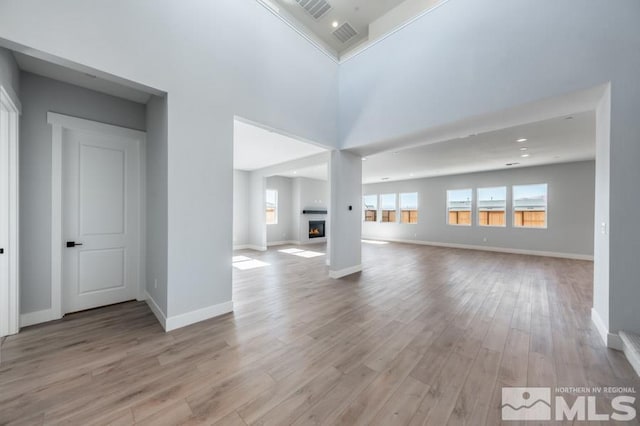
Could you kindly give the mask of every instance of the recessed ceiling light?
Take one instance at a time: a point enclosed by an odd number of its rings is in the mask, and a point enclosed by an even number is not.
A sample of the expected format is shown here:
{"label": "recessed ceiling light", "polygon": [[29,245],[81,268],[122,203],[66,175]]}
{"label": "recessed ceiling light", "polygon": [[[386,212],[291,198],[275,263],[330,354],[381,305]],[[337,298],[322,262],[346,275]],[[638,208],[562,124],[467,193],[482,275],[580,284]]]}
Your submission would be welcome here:
{"label": "recessed ceiling light", "polygon": [[414,173],[411,173],[410,176],[413,177],[414,175]]}
{"label": "recessed ceiling light", "polygon": [[527,141],[529,139],[523,138],[521,138],[517,140],[517,142],[522,143]]}
{"label": "recessed ceiling light", "polygon": [[293,174],[297,174],[297,171],[293,171]]}
{"label": "recessed ceiling light", "polygon": [[530,154],[526,153],[525,153],[521,155],[521,157],[526,158],[530,156]]}
{"label": "recessed ceiling light", "polygon": [[362,161],[366,161],[368,159],[366,157],[362,157]]}
{"label": "recessed ceiling light", "polygon": [[526,147],[522,147],[521,146],[520,151],[526,151],[529,149]]}
{"label": "recessed ceiling light", "polygon": [[337,28],[339,24],[338,21],[333,21],[332,23],[332,27],[335,28]]}

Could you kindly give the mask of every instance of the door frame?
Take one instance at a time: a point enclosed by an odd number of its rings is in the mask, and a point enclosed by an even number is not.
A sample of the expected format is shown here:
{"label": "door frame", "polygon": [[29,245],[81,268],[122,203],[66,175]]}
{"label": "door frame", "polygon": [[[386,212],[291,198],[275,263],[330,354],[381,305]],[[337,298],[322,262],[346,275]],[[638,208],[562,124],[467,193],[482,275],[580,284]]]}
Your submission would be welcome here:
{"label": "door frame", "polygon": [[63,318],[62,304],[63,240],[62,169],[62,153],[63,133],[64,129],[111,135],[137,141],[140,147],[139,181],[140,185],[139,212],[139,240],[140,254],[138,287],[136,292],[138,301],[145,300],[146,276],[146,132],[107,124],[52,112],[47,112],[47,121],[52,127],[52,173],[51,200],[52,204],[51,219],[51,310],[52,320]]}
{"label": "door frame", "polygon": [[9,128],[8,139],[8,157],[9,165],[8,176],[9,182],[7,195],[3,194],[2,199],[6,196],[9,200],[8,218],[8,243],[4,256],[8,256],[9,273],[8,286],[0,289],[0,338],[7,335],[16,334],[19,330],[20,315],[19,310],[19,187],[19,116],[21,112],[19,101],[12,95],[12,91],[0,85],[0,109],[8,113]]}

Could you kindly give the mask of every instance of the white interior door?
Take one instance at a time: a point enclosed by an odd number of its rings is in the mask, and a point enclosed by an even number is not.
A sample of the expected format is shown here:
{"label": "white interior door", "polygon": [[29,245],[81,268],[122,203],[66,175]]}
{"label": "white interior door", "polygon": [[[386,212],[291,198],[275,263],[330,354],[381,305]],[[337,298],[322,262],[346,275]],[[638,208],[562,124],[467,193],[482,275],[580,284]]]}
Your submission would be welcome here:
{"label": "white interior door", "polygon": [[7,319],[4,315],[4,309],[8,309],[9,269],[8,255],[9,231],[9,147],[8,123],[9,121],[8,113],[4,108],[0,107],[0,307],[3,311],[3,313],[0,318],[0,337],[9,334],[7,327]]}
{"label": "white interior door", "polygon": [[19,278],[18,213],[18,123],[19,111],[4,88],[0,85],[0,337],[17,333],[19,326],[19,307],[18,282]]}
{"label": "white interior door", "polygon": [[62,137],[62,235],[63,239],[62,272],[62,313],[68,313],[136,299],[139,284],[140,244],[140,142],[120,135],[76,130],[64,129]]}

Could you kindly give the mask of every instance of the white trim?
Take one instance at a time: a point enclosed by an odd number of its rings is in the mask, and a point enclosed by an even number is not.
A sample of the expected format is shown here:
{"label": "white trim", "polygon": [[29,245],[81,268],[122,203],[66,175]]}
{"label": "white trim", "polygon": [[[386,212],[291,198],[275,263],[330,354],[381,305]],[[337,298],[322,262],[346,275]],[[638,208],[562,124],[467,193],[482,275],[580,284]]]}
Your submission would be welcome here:
{"label": "white trim", "polygon": [[333,279],[337,279],[362,271],[362,265],[360,264],[358,265],[334,271],[332,270],[329,271],[329,277]]}
{"label": "white trim", "polygon": [[620,334],[620,338],[622,343],[623,349],[622,349],[628,361],[631,365],[635,371],[638,376],[640,376],[640,338],[634,334],[621,331]]}
{"label": "white trim", "polygon": [[8,99],[8,100],[12,105],[19,115],[22,115],[22,105],[19,99],[14,90],[11,86],[0,86],[4,92]]}
{"label": "white trim", "polygon": [[274,10],[273,6],[269,5],[270,1],[260,0],[256,0],[260,5],[290,27],[308,42],[333,61],[338,64],[342,64],[381,42],[415,21],[439,8],[450,0],[443,0],[439,3],[425,10],[389,31],[373,41],[364,40],[352,49],[346,52],[341,56],[330,49],[324,46],[324,42],[315,40],[304,32],[291,22],[279,10]]}
{"label": "white trim", "polygon": [[514,254],[528,255],[546,257],[562,258],[576,260],[582,260],[593,261],[593,255],[544,251],[497,247],[462,244],[435,242],[428,241],[387,238],[371,237],[362,235],[362,239],[370,240],[396,242],[400,243],[422,245],[441,247],[473,250],[494,252]]}
{"label": "white trim", "polygon": [[56,317],[52,308],[43,310],[29,313],[21,314],[20,317],[20,328],[25,327],[37,324],[48,322],[59,318]]}
{"label": "white trim", "polygon": [[292,240],[285,240],[281,241],[267,242],[267,247],[285,245],[300,245],[300,242]]}
{"label": "white trim", "polygon": [[[257,0],[257,2],[267,10],[287,25],[318,50],[338,65],[340,63],[337,52],[333,52],[331,48],[325,45],[324,41],[319,39],[317,40],[311,37],[316,37],[312,34],[307,34],[281,13],[278,6],[274,5],[268,0]],[[275,6],[278,10],[274,9]]]}
{"label": "white trim", "polygon": [[167,324],[166,316],[153,297],[145,290],[145,300],[147,304],[152,312],[156,317],[160,324],[161,324],[162,328],[166,330],[166,322]]}
{"label": "white trim", "polygon": [[245,250],[245,249],[257,251],[267,251],[267,247],[265,247],[249,244],[245,244],[247,245],[242,245],[234,246],[234,250]]}
{"label": "white trim", "polygon": [[6,87],[0,85],[0,109],[7,113],[7,145],[0,148],[5,151],[8,168],[3,179],[7,179],[7,193],[0,194],[2,204],[8,202],[8,207],[6,213],[6,223],[0,224],[2,226],[6,225],[7,229],[5,253],[1,256],[6,256],[8,280],[6,288],[0,288],[0,333],[0,337],[18,333],[20,320],[19,311],[20,300],[19,295],[19,212],[19,118],[20,112],[19,103],[16,104],[17,98],[11,98],[16,94],[7,91]]}
{"label": "white trim", "polygon": [[591,319],[602,339],[604,344],[609,348],[618,350],[622,351],[624,346],[622,340],[618,334],[610,333],[601,317],[597,311],[593,307],[591,313]]}
{"label": "white trim", "polygon": [[143,131],[112,125],[62,114],[51,112],[47,112],[47,121],[49,124],[56,125],[69,129],[101,133],[106,133],[119,136],[130,139],[137,140],[146,138],[146,133]]}
{"label": "white trim", "polygon": [[83,130],[89,132],[114,135],[139,142],[139,180],[140,184],[139,227],[139,263],[138,287],[136,294],[137,300],[143,300],[145,296],[146,274],[146,247],[145,243],[146,217],[146,132],[70,116],[52,112],[47,112],[47,123],[52,125],[52,147],[51,200],[52,207],[51,216],[51,309],[54,316],[50,320],[62,318],[62,249],[63,245],[62,230],[62,218],[63,214],[62,199],[62,133],[63,129]]}
{"label": "white trim", "polygon": [[209,319],[232,312],[233,312],[233,301],[226,302],[214,305],[186,313],[166,318],[165,331],[170,331]]}

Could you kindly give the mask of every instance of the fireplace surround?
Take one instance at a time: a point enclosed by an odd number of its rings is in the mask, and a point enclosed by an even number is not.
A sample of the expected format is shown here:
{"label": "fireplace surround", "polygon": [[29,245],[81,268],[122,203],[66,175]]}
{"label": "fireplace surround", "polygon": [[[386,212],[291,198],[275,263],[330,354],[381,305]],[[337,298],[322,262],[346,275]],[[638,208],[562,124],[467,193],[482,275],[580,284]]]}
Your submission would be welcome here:
{"label": "fireplace surround", "polygon": [[325,221],[323,220],[319,220],[317,221],[309,221],[309,237],[310,239],[315,238],[321,238],[325,237]]}

